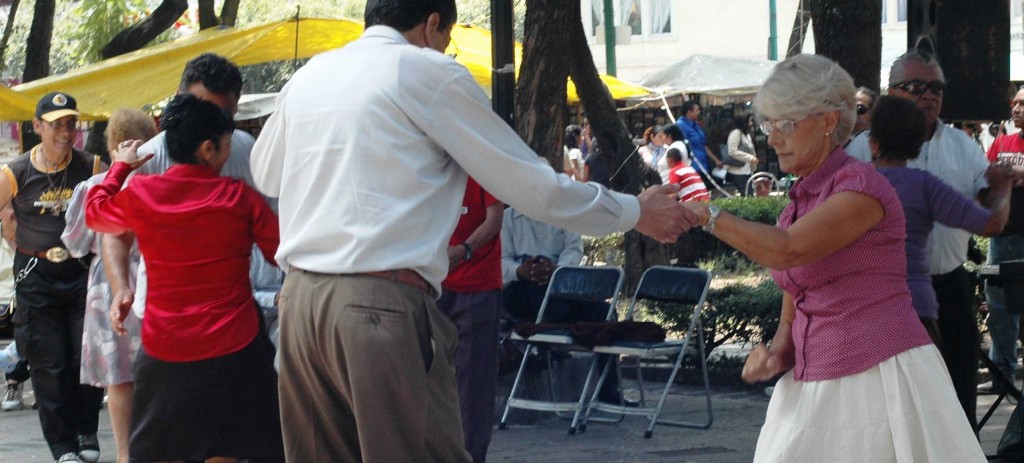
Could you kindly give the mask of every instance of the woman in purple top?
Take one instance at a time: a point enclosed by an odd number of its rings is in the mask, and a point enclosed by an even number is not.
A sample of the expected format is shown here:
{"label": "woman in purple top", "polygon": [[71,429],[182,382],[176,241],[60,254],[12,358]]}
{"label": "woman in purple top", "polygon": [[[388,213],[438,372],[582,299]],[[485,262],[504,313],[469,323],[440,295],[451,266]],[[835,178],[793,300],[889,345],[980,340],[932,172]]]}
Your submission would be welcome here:
{"label": "woman in purple top", "polygon": [[961,194],[927,171],[905,167],[908,161],[917,158],[925,138],[925,115],[913,101],[884,95],[875,104],[869,141],[872,151],[873,162],[879,172],[893,185],[902,204],[906,221],[906,245],[908,285],[912,296],[914,308],[933,341],[939,344],[939,333],[937,319],[938,304],[928,271],[927,240],[935,222],[954,228],[960,228],[979,235],[990,236],[1000,233],[1008,219],[1010,190],[1013,183],[1009,168],[1001,166],[991,166],[986,174],[990,187],[982,197],[987,209]]}
{"label": "woman in purple top", "polygon": [[743,377],[747,382],[765,381],[785,372],[776,385],[757,445],[754,462],[911,462],[936,461],[981,462],[987,461],[958,402],[941,356],[915,314],[906,280],[904,213],[893,187],[872,166],[849,157],[840,146],[849,138],[856,117],[853,78],[828,58],[800,54],[777,64],[753,102],[763,129],[776,152],[782,169],[801,178],[790,190],[790,203],[781,213],[777,227],[748,222],[703,203],[684,204],[706,221],[705,230],[772,270],[772,277],[783,290],[782,317],[770,347],[758,344],[745,362]]}

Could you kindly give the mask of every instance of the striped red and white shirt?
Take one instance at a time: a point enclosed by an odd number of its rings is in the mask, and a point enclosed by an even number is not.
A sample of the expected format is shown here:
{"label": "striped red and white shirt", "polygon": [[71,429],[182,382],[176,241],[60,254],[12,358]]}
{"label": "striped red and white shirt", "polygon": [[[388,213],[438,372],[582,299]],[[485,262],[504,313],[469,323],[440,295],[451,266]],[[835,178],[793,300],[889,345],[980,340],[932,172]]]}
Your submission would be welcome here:
{"label": "striped red and white shirt", "polygon": [[710,201],[710,196],[702,180],[694,168],[680,164],[670,169],[669,173],[668,184],[679,184],[681,188],[678,193],[681,202],[694,201]]}

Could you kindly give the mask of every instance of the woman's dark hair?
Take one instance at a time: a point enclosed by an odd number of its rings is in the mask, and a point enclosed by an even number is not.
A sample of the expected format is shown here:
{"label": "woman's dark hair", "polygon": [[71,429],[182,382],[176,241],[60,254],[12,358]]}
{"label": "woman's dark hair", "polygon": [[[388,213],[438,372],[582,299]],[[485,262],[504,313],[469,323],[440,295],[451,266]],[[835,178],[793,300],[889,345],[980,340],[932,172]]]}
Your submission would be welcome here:
{"label": "woman's dark hair", "polygon": [[383,25],[391,27],[401,32],[408,31],[426,20],[432,14],[437,12],[440,16],[439,28],[445,29],[454,24],[457,18],[457,12],[455,0],[368,0],[364,12],[364,22],[366,28],[376,25]]}
{"label": "woman's dark hair", "polygon": [[200,145],[207,140],[211,140],[216,148],[220,149],[220,139],[222,135],[233,132],[234,126],[231,116],[225,111],[213,103],[201,100],[190,94],[183,94],[174,97],[163,111],[161,118],[161,128],[165,133],[165,141],[169,156],[175,163],[184,164],[199,164],[200,160],[195,156]]}
{"label": "woman's dark hair", "polygon": [[565,132],[564,141],[563,145],[567,148],[572,149],[579,148],[578,143],[578,139],[582,133],[582,129],[579,125],[571,124],[566,127]]}
{"label": "woman's dark hair", "polygon": [[204,53],[188,62],[182,74],[179,89],[183,93],[187,91],[189,87],[196,83],[202,83],[210,92],[220,95],[231,95],[238,98],[241,94],[243,81],[239,68],[223,57],[212,53]]}
{"label": "woman's dark hair", "polygon": [[684,138],[682,131],[679,127],[674,124],[670,124],[663,125],[659,130],[660,132],[670,137],[672,142],[678,141],[682,141]]}
{"label": "woman's dark hair", "polygon": [[738,115],[734,117],[734,122],[735,128],[740,130],[744,134],[750,134],[750,115]]}
{"label": "woman's dark hair", "polygon": [[915,102],[902,98],[890,96],[881,96],[876,102],[874,107],[870,130],[870,136],[878,145],[881,159],[900,161],[915,159],[919,156],[921,147],[926,137],[926,128],[925,115]]}

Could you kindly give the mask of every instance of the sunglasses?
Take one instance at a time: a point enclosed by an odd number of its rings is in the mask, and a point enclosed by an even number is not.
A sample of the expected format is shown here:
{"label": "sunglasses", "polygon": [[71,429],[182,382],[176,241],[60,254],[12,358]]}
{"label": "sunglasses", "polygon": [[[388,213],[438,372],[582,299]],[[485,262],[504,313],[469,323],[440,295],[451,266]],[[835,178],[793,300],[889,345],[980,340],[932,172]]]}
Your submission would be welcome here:
{"label": "sunglasses", "polygon": [[891,86],[916,96],[919,96],[923,94],[927,91],[931,91],[936,96],[942,96],[945,86],[945,82],[936,80],[934,81],[912,80],[908,81],[903,81]]}
{"label": "sunglasses", "polygon": [[858,104],[856,108],[856,111],[858,115],[863,115],[869,112],[870,108],[864,105],[860,104]]}

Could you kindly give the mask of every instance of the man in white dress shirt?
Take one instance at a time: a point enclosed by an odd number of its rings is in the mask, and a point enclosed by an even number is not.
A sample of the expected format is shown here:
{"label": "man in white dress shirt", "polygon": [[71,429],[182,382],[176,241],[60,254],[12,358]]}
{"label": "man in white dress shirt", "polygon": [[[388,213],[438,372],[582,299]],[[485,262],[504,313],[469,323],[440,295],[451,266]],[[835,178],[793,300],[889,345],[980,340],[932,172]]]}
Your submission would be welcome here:
{"label": "man in white dress shirt", "polygon": [[498,199],[535,218],[578,232],[599,235],[634,229],[668,243],[698,221],[668,196],[675,188],[663,185],[635,197],[617,193],[558,174],[491,111],[486,95],[463,66],[444,54],[456,16],[455,0],[369,0],[365,10],[366,30],[361,38],[343,48],[313,57],[287,84],[251,155],[254,184],[266,195],[279,198],[282,242],[276,260],[288,272],[281,295],[280,384],[282,419],[287,460],[293,462],[330,461],[470,461],[464,448],[454,367],[455,328],[434,303],[449,266],[445,247],[454,229],[468,174]]}
{"label": "man in white dress shirt", "polygon": [[[973,304],[974,288],[970,274],[963,266],[967,259],[969,232],[936,223],[928,241],[929,267],[933,285],[939,304],[938,319],[941,341],[939,346],[958,397],[972,427],[976,428],[977,375],[979,336]],[[908,166],[928,171],[967,197],[977,197],[988,185],[985,178],[988,162],[979,145],[962,131],[947,127],[939,117],[942,105],[945,82],[943,71],[937,60],[930,54],[912,49],[897,59],[892,65],[889,81],[889,94],[915,101],[925,114],[928,133],[919,157],[908,162]],[[869,132],[864,132],[852,140],[847,150],[850,155],[867,162],[871,161],[871,154],[866,142]]]}

